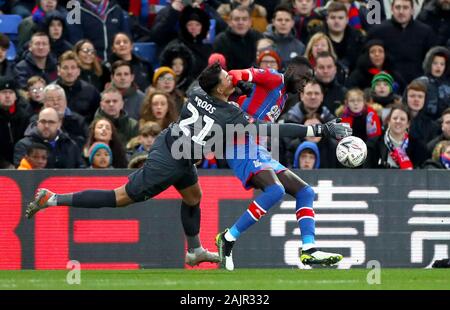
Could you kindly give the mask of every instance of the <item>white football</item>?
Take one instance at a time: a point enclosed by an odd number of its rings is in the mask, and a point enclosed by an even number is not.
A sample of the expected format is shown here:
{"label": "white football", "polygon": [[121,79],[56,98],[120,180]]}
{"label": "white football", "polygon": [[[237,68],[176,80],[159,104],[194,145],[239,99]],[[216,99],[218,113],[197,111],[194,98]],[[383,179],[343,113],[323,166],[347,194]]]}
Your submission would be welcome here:
{"label": "white football", "polygon": [[339,162],[345,166],[350,168],[354,168],[359,166],[364,163],[367,156],[367,147],[364,141],[358,137],[352,136],[348,136],[339,141],[336,150],[336,155]]}

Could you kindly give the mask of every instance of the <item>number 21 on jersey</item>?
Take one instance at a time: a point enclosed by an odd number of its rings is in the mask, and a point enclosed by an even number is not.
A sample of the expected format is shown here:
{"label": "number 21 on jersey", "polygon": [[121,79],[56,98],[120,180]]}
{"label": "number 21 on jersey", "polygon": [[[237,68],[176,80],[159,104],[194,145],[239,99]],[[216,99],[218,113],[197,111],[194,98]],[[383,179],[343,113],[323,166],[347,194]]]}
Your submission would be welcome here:
{"label": "number 21 on jersey", "polygon": [[[184,119],[180,121],[179,125],[183,132],[186,136],[190,136],[191,133],[188,127],[192,124],[194,124],[194,130],[198,129],[195,125],[200,116],[198,110],[188,101],[187,108],[193,115],[188,118]],[[192,141],[203,146],[207,143],[204,140],[204,139],[211,129],[214,123],[213,119],[206,115],[203,115],[203,121],[205,124],[198,133],[198,134],[191,137]]]}

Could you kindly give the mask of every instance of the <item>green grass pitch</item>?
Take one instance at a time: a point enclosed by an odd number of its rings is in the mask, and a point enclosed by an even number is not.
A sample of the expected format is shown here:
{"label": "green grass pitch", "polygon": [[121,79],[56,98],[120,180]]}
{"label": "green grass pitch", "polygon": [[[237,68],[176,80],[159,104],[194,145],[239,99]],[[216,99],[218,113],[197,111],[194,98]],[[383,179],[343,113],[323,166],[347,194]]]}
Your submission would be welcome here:
{"label": "green grass pitch", "polygon": [[450,269],[381,269],[381,284],[367,284],[367,277],[370,269],[355,269],[347,270],[325,269],[302,270],[296,269],[238,269],[232,272],[221,270],[150,269],[128,271],[81,271],[81,285],[69,285],[66,281],[67,271],[36,271],[32,270],[14,271],[0,271],[0,290],[19,289],[55,289],[80,290],[93,289],[128,290],[126,289],[141,290],[244,290],[306,290],[310,289],[319,290],[323,289],[340,290],[350,289],[357,290],[387,290],[391,289],[412,290],[450,290]]}

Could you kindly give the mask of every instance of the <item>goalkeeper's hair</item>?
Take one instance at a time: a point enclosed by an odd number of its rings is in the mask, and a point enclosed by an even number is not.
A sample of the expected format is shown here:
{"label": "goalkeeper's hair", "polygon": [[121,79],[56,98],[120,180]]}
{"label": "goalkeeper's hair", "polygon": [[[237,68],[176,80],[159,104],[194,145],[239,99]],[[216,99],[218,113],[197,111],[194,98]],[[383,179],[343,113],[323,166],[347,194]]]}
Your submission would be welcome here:
{"label": "goalkeeper's hair", "polygon": [[208,94],[211,95],[212,93],[219,84],[220,82],[220,75],[222,71],[222,68],[218,61],[215,63],[209,66],[201,72],[198,78],[199,84],[202,89]]}

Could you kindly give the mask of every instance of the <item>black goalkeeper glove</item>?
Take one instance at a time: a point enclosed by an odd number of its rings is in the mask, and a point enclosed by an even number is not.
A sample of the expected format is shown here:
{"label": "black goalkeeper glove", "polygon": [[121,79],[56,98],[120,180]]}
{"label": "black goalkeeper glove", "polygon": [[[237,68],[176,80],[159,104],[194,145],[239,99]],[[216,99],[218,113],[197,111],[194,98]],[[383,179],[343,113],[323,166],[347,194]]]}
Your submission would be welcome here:
{"label": "black goalkeeper glove", "polygon": [[253,89],[254,84],[250,82],[242,81],[238,81],[236,86],[240,91],[242,95],[250,96],[251,93]]}
{"label": "black goalkeeper glove", "polygon": [[352,129],[348,123],[341,123],[341,118],[337,118],[324,124],[318,124],[311,126],[313,127],[314,135],[317,137],[332,137],[338,140],[340,140],[348,136],[352,136]]}

